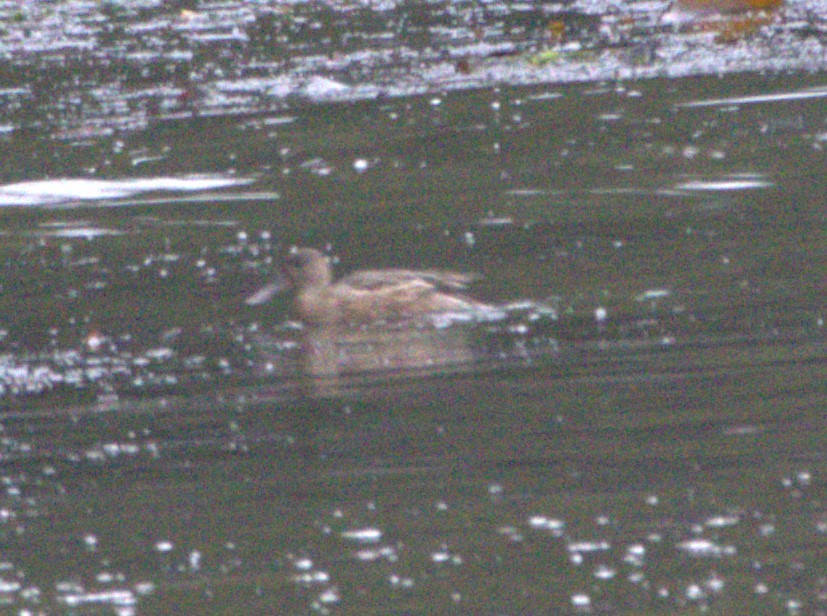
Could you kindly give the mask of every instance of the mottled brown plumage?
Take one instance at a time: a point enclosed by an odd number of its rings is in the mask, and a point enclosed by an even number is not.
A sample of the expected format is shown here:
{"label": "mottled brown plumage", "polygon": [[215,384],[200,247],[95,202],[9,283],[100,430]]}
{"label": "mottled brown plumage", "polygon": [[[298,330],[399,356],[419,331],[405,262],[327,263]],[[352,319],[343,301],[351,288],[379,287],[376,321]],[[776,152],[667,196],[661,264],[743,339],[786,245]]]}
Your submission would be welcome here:
{"label": "mottled brown plumage", "polygon": [[[286,257],[283,270],[289,285],[295,291],[295,308],[301,320],[308,324],[361,323],[398,320],[431,313],[482,310],[490,308],[472,299],[450,293],[449,290],[462,290],[476,277],[458,273],[431,270],[419,271],[400,269],[370,270],[355,272],[333,283],[330,260],[322,253],[311,248],[296,248]],[[285,285],[275,283],[265,287],[246,300],[248,304],[255,305],[266,302]]]}

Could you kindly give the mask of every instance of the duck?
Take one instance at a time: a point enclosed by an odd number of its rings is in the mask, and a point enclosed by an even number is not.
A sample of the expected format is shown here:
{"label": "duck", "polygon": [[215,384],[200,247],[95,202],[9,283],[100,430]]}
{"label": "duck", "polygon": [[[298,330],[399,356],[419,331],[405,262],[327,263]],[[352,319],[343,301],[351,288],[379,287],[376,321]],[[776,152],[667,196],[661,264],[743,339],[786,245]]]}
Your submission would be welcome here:
{"label": "duck", "polygon": [[363,270],[352,273],[334,282],[331,262],[327,255],[313,248],[293,247],[285,258],[283,266],[283,277],[257,291],[245,300],[246,304],[255,306],[265,303],[287,286],[293,289],[295,310],[302,322],[309,325],[362,324],[405,320],[429,314],[483,311],[492,309],[488,305],[455,292],[465,290],[472,281],[479,279],[475,275],[448,271],[432,270],[421,271],[402,269]]}

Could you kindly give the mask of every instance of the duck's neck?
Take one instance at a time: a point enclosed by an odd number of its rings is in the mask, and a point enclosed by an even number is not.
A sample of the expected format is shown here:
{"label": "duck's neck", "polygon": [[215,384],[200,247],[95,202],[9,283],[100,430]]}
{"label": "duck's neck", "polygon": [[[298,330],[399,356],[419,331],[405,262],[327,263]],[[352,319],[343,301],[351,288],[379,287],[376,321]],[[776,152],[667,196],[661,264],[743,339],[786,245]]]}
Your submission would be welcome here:
{"label": "duck's neck", "polygon": [[307,268],[304,273],[303,278],[299,286],[303,290],[318,290],[326,288],[330,286],[332,282],[332,273],[329,265],[325,262],[314,263],[312,267]]}

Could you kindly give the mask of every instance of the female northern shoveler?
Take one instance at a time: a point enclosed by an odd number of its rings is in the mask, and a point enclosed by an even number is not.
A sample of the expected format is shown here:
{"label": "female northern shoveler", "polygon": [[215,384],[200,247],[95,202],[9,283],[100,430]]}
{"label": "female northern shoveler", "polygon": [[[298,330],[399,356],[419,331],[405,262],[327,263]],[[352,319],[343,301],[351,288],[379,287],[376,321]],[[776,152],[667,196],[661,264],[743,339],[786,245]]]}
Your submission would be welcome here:
{"label": "female northern shoveler", "polygon": [[[443,271],[417,271],[402,269],[370,270],[355,272],[334,283],[329,258],[318,250],[307,248],[294,248],[286,257],[283,270],[288,284],[295,290],[295,307],[300,318],[307,324],[364,323],[405,319],[429,313],[479,311],[491,310],[490,306],[447,291],[465,289],[475,276]],[[246,300],[250,306],[264,303],[285,286],[284,281],[278,281],[261,289]]]}

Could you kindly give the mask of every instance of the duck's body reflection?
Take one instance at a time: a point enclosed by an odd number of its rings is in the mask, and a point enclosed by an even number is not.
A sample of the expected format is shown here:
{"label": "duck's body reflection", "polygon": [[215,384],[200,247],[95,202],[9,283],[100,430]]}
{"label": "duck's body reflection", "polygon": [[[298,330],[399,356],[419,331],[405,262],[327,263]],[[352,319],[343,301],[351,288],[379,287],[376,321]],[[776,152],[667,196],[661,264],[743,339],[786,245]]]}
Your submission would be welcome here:
{"label": "duck's body reflection", "polygon": [[[496,318],[499,313],[496,308],[453,292],[467,287],[474,277],[453,272],[394,269],[359,271],[333,283],[330,262],[319,250],[293,249],[285,260],[283,281],[268,285],[246,300],[251,306],[264,303],[287,285],[294,291],[294,310],[303,323],[299,369],[304,376],[326,380],[324,388],[336,390],[336,379],[380,372],[386,375],[436,372],[469,365],[475,358],[469,341],[470,331],[467,321]],[[259,346],[265,349],[267,341],[261,337]]]}
{"label": "duck's body reflection", "polygon": [[370,327],[355,328],[346,326],[328,326],[307,328],[304,333],[302,358],[304,371],[307,375],[319,377],[361,374],[380,371],[389,372],[420,370],[430,371],[453,365],[468,363],[473,360],[468,337],[469,328],[460,325],[439,329],[426,324],[406,324],[392,326],[384,324]]}

